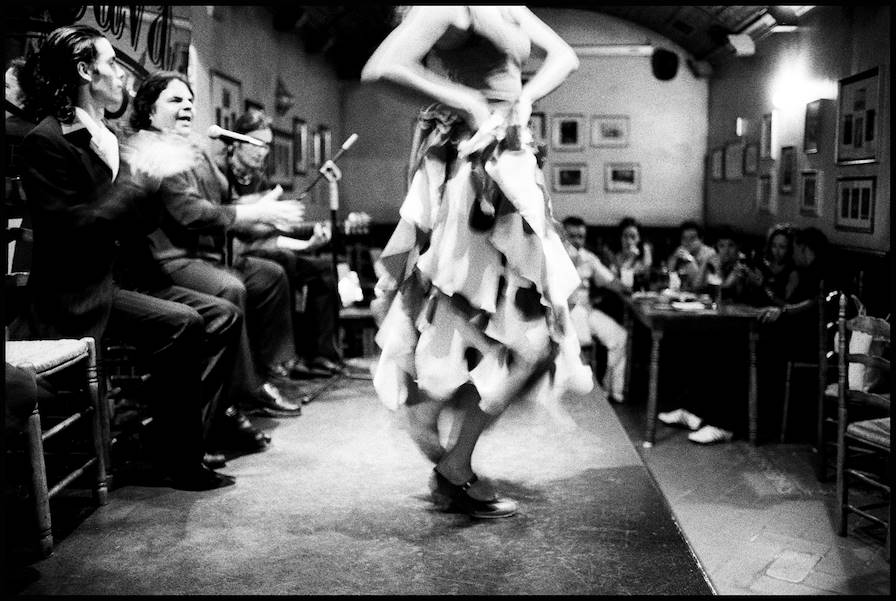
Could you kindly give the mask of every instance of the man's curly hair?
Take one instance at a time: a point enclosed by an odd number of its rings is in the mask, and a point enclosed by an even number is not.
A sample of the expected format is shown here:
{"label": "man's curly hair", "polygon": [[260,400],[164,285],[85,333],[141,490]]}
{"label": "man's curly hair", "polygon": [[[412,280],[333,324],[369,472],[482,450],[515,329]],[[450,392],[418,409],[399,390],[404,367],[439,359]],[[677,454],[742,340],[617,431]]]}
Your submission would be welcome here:
{"label": "man's curly hair", "polygon": [[74,106],[77,96],[77,91],[82,82],[77,71],[77,64],[82,61],[91,65],[97,58],[96,40],[105,37],[97,30],[87,25],[72,25],[58,28],[51,32],[41,46],[40,50],[29,58],[28,64],[22,72],[23,77],[22,86],[26,94],[25,107],[27,111],[41,118],[48,115],[55,116],[61,123],[71,123],[74,118]]}

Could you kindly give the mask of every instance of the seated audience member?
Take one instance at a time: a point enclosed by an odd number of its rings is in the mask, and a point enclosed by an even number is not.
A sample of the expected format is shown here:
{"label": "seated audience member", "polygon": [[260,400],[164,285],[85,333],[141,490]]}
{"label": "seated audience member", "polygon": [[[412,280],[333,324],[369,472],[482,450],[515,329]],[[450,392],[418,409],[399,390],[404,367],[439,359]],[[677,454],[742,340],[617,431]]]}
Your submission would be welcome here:
{"label": "seated audience member", "polygon": [[[335,310],[341,303],[330,257],[313,257],[314,252],[328,243],[330,239],[329,224],[314,224],[313,230],[309,227],[287,232],[278,231],[275,227],[254,225],[250,228],[235,228],[237,253],[273,260],[283,267],[289,279],[294,295],[298,292],[304,306],[293,315],[294,340],[309,372],[339,373],[343,366],[341,353],[338,348]],[[255,110],[241,115],[233,126],[234,131],[264,141],[265,147],[241,142],[234,143],[231,152],[224,155],[219,165],[227,176],[235,197],[241,202],[252,202],[265,195],[278,197],[282,189],[270,185],[265,174],[265,166],[273,136],[269,119],[263,112]],[[293,368],[300,373],[304,371],[301,363]]]}
{"label": "seated audience member", "polygon": [[679,226],[680,244],[668,259],[667,266],[670,274],[677,273],[680,280],[680,288],[685,291],[698,291],[705,285],[708,273],[713,272],[718,273],[718,257],[716,251],[710,246],[703,243],[702,236],[702,228],[694,221],[689,220],[684,222]]}
{"label": "seated audience member", "polygon": [[295,361],[295,349],[292,338],[289,286],[283,269],[273,261],[245,256],[235,258],[229,267],[225,262],[225,236],[228,228],[252,223],[289,224],[301,222],[304,210],[299,203],[265,201],[235,206],[226,204],[227,182],[207,150],[191,140],[193,93],[185,76],[179,72],[165,71],[151,74],[141,84],[134,98],[131,125],[136,132],[130,143],[138,145],[160,134],[175,134],[193,147],[194,161],[188,170],[162,180],[156,196],[165,208],[160,228],[150,235],[152,251],[162,268],[177,284],[224,298],[239,307],[245,318],[233,380],[233,399],[243,405],[247,411],[275,417],[300,416],[302,405],[286,398],[273,381],[285,371],[284,365]]}
{"label": "seated audience member", "polygon": [[95,338],[100,354],[106,336],[132,344],[149,356],[151,376],[149,380],[158,467],[176,489],[205,490],[233,484],[234,478],[214,472],[204,464],[204,416],[213,410],[222,374],[230,369],[225,356],[241,319],[235,308],[207,295],[199,295],[161,280],[150,293],[125,289],[118,283],[119,248],[137,242],[145,244],[145,234],[154,227],[152,203],[146,201],[146,188],[152,185],[152,174],[130,172],[120,161],[118,139],[104,124],[104,111],[120,108],[124,98],[123,74],[110,41],[96,30],[82,24],[54,29],[45,39],[27,76],[28,101],[43,118],[22,141],[23,182],[33,219],[34,245],[28,289],[30,301],[27,314],[10,325],[10,338]]}
{"label": "seated audience member", "polygon": [[796,284],[793,255],[793,241],[794,229],[788,224],[776,224],[768,231],[764,253],[761,261],[747,273],[747,286],[752,289],[753,303],[760,306],[773,305],[780,306],[784,304]]}
{"label": "seated audience member", "polygon": [[745,300],[747,291],[748,268],[746,264],[746,256],[740,249],[740,235],[729,227],[723,227],[717,233],[715,246],[719,259],[721,287],[721,295],[722,299],[735,302],[741,302]]}
{"label": "seated audience member", "polygon": [[20,145],[25,135],[36,125],[37,121],[29,112],[25,106],[27,98],[20,82],[20,74],[26,67],[26,62],[24,58],[18,57],[10,61],[5,72],[5,132],[6,154],[6,168],[5,175],[8,177],[20,175],[21,168],[18,154]]}
{"label": "seated audience member", "polygon": [[598,258],[595,254],[584,248],[587,228],[585,222],[578,216],[569,216],[563,220],[567,240],[566,244],[567,250],[582,280],[580,288],[573,294],[571,316],[581,343],[590,345],[594,336],[607,348],[607,368],[604,380],[604,387],[611,402],[622,402],[624,398],[627,332],[620,324],[591,304],[591,287],[602,287],[622,291],[629,290]]}
{"label": "seated audience member", "polygon": [[634,284],[635,280],[641,278],[648,279],[653,260],[653,252],[652,245],[643,238],[642,226],[634,217],[625,217],[618,223],[618,230],[620,249],[611,256],[610,267],[614,274],[625,284],[630,287]]}

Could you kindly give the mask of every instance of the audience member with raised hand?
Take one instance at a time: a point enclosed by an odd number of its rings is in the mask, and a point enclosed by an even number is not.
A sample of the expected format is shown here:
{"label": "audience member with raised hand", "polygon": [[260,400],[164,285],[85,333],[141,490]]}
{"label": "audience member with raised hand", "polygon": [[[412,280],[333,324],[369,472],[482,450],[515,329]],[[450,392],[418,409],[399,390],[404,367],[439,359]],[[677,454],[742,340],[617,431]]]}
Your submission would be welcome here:
{"label": "audience member with raised hand", "polygon": [[165,71],[149,75],[137,89],[130,122],[136,132],[128,143],[138,148],[162,137],[179,137],[190,149],[193,159],[189,169],[161,180],[155,197],[164,208],[161,226],[150,234],[152,252],[164,272],[180,285],[225,299],[238,307],[244,317],[232,386],[231,405],[225,409],[226,424],[236,424],[248,450],[265,447],[264,435],[254,430],[240,411],[239,403],[247,410],[277,417],[295,416],[301,414],[301,405],[286,398],[273,380],[285,371],[283,364],[295,359],[295,348],[292,342],[289,285],[282,268],[273,262],[253,257],[236,257],[230,267],[226,263],[226,233],[229,228],[255,223],[271,224],[301,222],[304,212],[300,203],[267,199],[251,204],[229,205],[226,179],[215,165],[210,153],[192,138],[193,93],[185,76],[177,72]]}
{"label": "audience member with raised hand", "polygon": [[[342,354],[338,346],[338,334],[336,324],[336,309],[341,303],[330,256],[314,256],[316,252],[331,241],[330,223],[312,223],[290,228],[254,224],[250,227],[236,228],[235,254],[260,257],[274,261],[281,265],[289,278],[293,293],[302,306],[293,314],[294,337],[301,361],[294,365],[293,372],[307,375],[340,373],[343,368]],[[271,186],[265,174],[265,167],[273,137],[270,120],[262,111],[247,111],[237,119],[233,127],[235,132],[251,136],[265,144],[260,146],[242,142],[233,143],[231,151],[223,155],[219,165],[227,177],[238,203],[255,202],[264,198],[279,198],[283,192],[281,186]]]}
{"label": "audience member with raised hand", "polygon": [[712,247],[704,243],[702,229],[698,223],[692,220],[686,220],[679,225],[680,244],[673,252],[667,261],[667,266],[670,274],[677,274],[680,281],[680,290],[693,292],[704,288],[709,273],[718,273],[718,255]]}
{"label": "audience member with raised hand", "polygon": [[[150,382],[157,465],[174,488],[205,490],[233,484],[233,478],[214,472],[204,464],[204,416],[213,411],[224,373],[230,368],[226,357],[241,319],[239,313],[214,297],[175,286],[158,272],[139,273],[140,285],[127,290],[120,278],[123,267],[135,277],[139,269],[120,260],[147,249],[145,235],[157,224],[158,208],[146,198],[154,178],[133,174],[120,160],[118,138],[105,124],[104,111],[117,109],[123,104],[123,75],[110,42],[98,31],[82,24],[58,28],[47,35],[27,75],[28,104],[43,118],[22,142],[23,181],[33,219],[34,243],[29,289],[30,301],[29,314],[10,326],[10,338],[65,338],[93,337],[101,354],[104,340],[115,339],[131,343],[149,357]],[[185,163],[169,168],[187,168]]]}
{"label": "audience member with raised hand", "polygon": [[653,264],[653,249],[651,244],[644,239],[641,223],[632,217],[624,217],[619,223],[617,227],[619,239],[619,250],[610,256],[611,261],[609,265],[616,276],[627,286],[632,287],[636,279],[648,277]]}

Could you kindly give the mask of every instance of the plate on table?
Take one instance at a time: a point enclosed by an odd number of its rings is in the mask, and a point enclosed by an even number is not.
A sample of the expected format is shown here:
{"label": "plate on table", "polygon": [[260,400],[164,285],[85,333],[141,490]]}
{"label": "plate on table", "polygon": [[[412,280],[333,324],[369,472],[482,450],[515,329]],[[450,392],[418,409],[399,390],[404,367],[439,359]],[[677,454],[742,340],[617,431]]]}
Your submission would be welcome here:
{"label": "plate on table", "polygon": [[670,306],[674,309],[681,311],[701,311],[705,309],[705,305],[701,302],[697,301],[679,301],[670,303]]}

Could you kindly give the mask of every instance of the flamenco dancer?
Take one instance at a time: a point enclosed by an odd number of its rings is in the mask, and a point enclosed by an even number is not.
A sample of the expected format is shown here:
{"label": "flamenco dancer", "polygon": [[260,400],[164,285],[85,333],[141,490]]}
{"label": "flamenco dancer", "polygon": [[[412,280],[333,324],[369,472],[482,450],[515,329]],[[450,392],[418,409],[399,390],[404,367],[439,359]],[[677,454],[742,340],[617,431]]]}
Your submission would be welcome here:
{"label": "flamenco dancer", "polygon": [[[556,403],[564,390],[587,393],[593,385],[591,370],[580,361],[580,348],[569,317],[568,300],[580,280],[563,246],[527,125],[533,102],[556,89],[579,64],[572,48],[527,8],[511,6],[414,6],[405,11],[400,23],[372,55],[362,72],[362,81],[379,81],[431,104],[420,113],[412,147],[409,190],[400,210],[400,221],[380,258],[383,275],[377,285],[379,325],[377,341],[382,351],[373,379],[377,393],[386,406],[406,413],[412,439],[435,465],[430,482],[434,503],[479,518],[502,518],[516,514],[518,502],[498,495],[491,484],[475,475],[470,460],[482,432],[513,401],[530,395],[542,403]],[[534,43],[547,52],[542,66],[524,86],[520,69]],[[447,407],[463,407],[445,449],[440,442],[439,415]]]}

